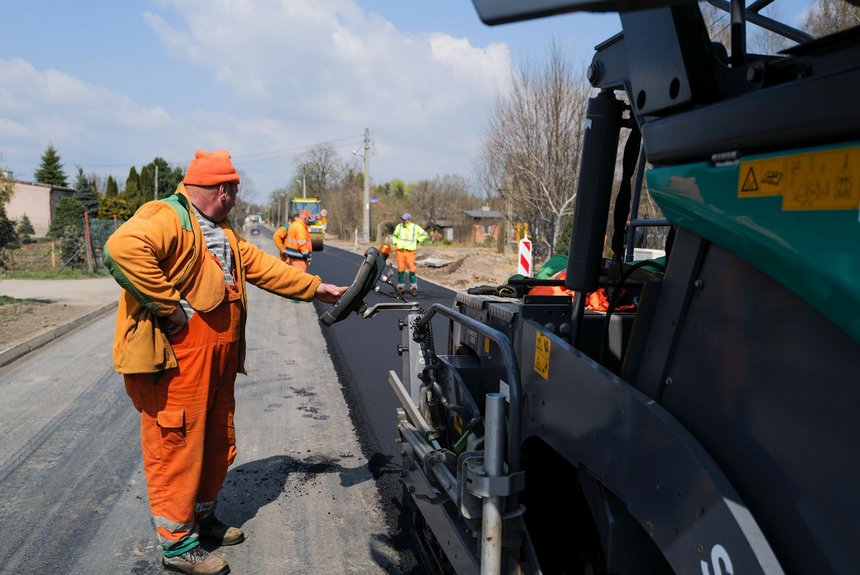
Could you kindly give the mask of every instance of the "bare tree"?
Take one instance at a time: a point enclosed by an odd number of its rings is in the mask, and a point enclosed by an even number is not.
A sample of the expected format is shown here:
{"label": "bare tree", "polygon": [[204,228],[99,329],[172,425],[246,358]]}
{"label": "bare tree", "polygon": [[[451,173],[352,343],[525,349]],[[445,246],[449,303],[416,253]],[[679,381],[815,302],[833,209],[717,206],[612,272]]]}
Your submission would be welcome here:
{"label": "bare tree", "polygon": [[432,180],[420,180],[414,187],[410,195],[410,203],[415,206],[413,211],[423,220],[422,224],[426,223],[432,225],[443,219],[457,218],[459,211],[471,207],[470,203],[473,199],[469,192],[467,182],[461,175],[446,175],[444,176],[437,176]]}
{"label": "bare tree", "polygon": [[234,228],[241,230],[244,228],[244,218],[249,212],[252,200],[255,194],[255,186],[252,178],[248,175],[246,171],[241,169],[238,171],[240,179],[234,207],[231,214]]}
{"label": "bare tree", "polygon": [[317,197],[324,201],[326,191],[342,177],[345,164],[339,154],[328,144],[319,144],[300,156],[297,162],[296,181],[290,184],[291,189],[297,188],[301,194],[303,185],[306,189],[308,196]]}
{"label": "bare tree", "polygon": [[825,36],[834,32],[846,29],[860,24],[860,6],[841,0],[817,0],[812,6],[807,15],[805,26],[806,30],[815,37]]}
{"label": "bare tree", "polygon": [[[726,11],[716,7],[704,0],[699,0],[699,7],[711,40],[725,46],[728,55],[731,45],[731,21],[730,14]],[[774,54],[788,47],[792,42],[785,37],[752,24],[747,23],[747,43],[748,51],[764,54]],[[780,14],[777,6],[772,3],[759,13],[775,20],[780,20]]]}
{"label": "bare tree", "polygon": [[359,228],[363,215],[363,174],[352,170],[347,170],[339,180],[330,190],[330,197],[337,197],[336,205],[328,208],[328,232],[334,234],[343,239],[350,239],[355,230]]}
{"label": "bare tree", "polygon": [[592,90],[580,72],[574,72],[575,66],[565,57],[562,49],[553,42],[543,65],[526,64],[514,75],[509,93],[499,95],[488,124],[476,172],[480,182],[488,193],[497,192],[509,207],[508,211],[515,222],[529,222],[534,237],[552,251],[564,229],[566,220],[572,215],[577,188],[582,139],[588,97]]}

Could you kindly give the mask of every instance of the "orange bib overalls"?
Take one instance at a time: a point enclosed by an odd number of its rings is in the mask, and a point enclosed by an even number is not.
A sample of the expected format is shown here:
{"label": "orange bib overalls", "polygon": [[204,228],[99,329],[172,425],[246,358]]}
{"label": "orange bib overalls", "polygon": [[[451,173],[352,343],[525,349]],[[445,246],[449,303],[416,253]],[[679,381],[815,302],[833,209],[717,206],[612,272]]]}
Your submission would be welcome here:
{"label": "orange bib overalls", "polygon": [[183,330],[168,337],[179,366],[157,374],[128,374],[124,376],[126,389],[141,417],[141,443],[151,511],[158,535],[164,549],[178,542],[197,538],[197,521],[213,512],[228,467],[236,457],[234,418],[235,403],[234,389],[238,363],[242,310],[240,294],[235,286],[227,285],[223,302],[209,313],[196,312]]}

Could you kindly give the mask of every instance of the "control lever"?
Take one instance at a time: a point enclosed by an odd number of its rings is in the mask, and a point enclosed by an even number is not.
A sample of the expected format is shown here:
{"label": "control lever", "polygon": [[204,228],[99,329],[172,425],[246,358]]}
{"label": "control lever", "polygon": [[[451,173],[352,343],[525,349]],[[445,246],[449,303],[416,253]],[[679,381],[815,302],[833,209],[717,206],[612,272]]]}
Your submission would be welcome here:
{"label": "control lever", "polygon": [[366,307],[364,299],[373,288],[385,270],[387,257],[392,249],[386,244],[382,244],[379,249],[372,247],[367,250],[353,282],[335,304],[333,305],[321,315],[320,320],[324,325],[329,326],[344,319],[354,311],[361,313]]}

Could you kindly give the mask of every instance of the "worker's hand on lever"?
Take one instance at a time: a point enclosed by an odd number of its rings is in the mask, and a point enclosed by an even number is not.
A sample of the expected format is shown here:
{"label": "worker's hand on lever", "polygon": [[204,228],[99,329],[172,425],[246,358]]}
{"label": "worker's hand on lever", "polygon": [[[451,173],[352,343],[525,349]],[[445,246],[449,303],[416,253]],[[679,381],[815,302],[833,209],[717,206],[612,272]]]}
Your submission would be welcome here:
{"label": "worker's hand on lever", "polygon": [[321,283],[316,290],[316,299],[322,302],[331,304],[335,303],[348,288],[348,286],[336,286],[332,284]]}

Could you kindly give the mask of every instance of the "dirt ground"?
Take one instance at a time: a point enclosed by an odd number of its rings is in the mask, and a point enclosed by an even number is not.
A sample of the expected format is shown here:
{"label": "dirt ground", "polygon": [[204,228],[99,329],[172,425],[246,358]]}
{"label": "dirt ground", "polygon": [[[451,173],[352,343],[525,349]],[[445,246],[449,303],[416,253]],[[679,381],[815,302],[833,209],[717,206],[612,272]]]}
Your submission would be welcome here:
{"label": "dirt ground", "polygon": [[[494,248],[462,247],[427,245],[419,248],[417,256],[417,274],[419,281],[430,281],[454,290],[464,290],[475,285],[501,285],[517,271],[516,256],[512,253],[498,254]],[[89,306],[34,301],[0,305],[0,350],[6,349],[43,331],[66,323],[98,308],[101,304]],[[353,244],[332,239],[328,243],[344,249],[361,252],[363,248],[354,248]]]}
{"label": "dirt ground", "polygon": [[4,305],[0,305],[0,350],[6,349],[17,343],[24,341],[45,330],[65,324],[98,308],[100,305],[91,306],[73,305],[61,303],[16,303]]}
{"label": "dirt ground", "polygon": [[[428,280],[453,290],[464,290],[475,285],[501,285],[517,272],[517,257],[514,253],[499,254],[495,248],[473,247],[460,247],[427,244],[419,247],[416,258],[417,276],[419,281]],[[351,244],[333,239],[326,242],[339,248],[362,252]],[[393,253],[389,261],[394,265]]]}

